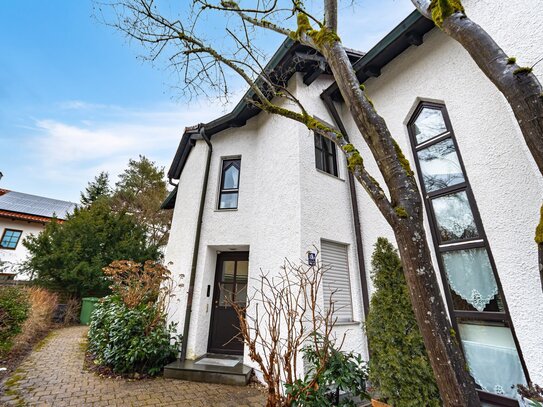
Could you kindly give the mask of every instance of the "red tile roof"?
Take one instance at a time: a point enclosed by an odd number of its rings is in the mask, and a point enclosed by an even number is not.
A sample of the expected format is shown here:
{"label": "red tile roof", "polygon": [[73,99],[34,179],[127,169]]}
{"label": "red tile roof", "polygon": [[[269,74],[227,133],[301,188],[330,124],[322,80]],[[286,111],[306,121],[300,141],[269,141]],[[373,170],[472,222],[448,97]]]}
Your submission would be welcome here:
{"label": "red tile roof", "polygon": [[[52,218],[40,216],[21,213],[3,210],[0,210],[0,217],[4,217],[12,219],[25,220],[31,222],[46,223],[51,222]],[[64,221],[58,218],[57,220],[60,224]],[[0,193],[1,194],[2,189]]]}

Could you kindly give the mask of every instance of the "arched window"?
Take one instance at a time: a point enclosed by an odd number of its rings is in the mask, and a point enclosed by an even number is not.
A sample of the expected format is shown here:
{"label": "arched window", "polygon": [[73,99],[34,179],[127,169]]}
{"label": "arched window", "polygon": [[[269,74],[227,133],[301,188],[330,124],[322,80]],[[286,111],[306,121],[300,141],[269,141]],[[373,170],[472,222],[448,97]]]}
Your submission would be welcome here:
{"label": "arched window", "polygon": [[222,162],[222,166],[220,190],[219,198],[218,209],[235,209],[238,207],[239,185],[241,159],[224,159]]}
{"label": "arched window", "polygon": [[511,399],[516,397],[516,385],[527,383],[527,374],[512,326],[494,262],[448,115],[444,105],[423,102],[418,107],[408,124],[409,133],[433,238],[453,325],[457,333],[472,375],[479,389],[481,399],[497,405],[518,405]]}

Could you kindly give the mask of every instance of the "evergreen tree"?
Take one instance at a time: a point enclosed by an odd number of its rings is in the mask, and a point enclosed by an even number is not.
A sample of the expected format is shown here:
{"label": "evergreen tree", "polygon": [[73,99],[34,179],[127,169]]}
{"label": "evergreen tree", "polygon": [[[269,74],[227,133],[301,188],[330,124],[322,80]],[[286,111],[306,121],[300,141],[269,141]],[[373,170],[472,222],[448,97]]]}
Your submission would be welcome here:
{"label": "evergreen tree", "polygon": [[123,212],[115,212],[111,210],[109,200],[103,197],[98,199],[88,207],[79,208],[62,223],[52,220],[39,235],[26,238],[23,243],[29,251],[29,258],[25,267],[34,274],[36,283],[43,286],[78,296],[99,295],[107,293],[109,284],[101,270],[115,260],[132,260],[138,262],[159,259],[160,255],[157,247],[149,243],[146,229],[135,221],[133,217]]}
{"label": "evergreen tree", "polygon": [[109,183],[109,173],[102,171],[99,175],[94,178],[94,181],[89,182],[84,192],[80,194],[81,198],[80,199],[81,204],[85,206],[89,206],[99,198],[104,197],[110,196],[112,192]]}
{"label": "evergreen tree", "polygon": [[113,197],[113,208],[117,211],[123,211],[131,214],[138,223],[147,228],[150,241],[154,244],[161,246],[166,245],[171,224],[172,213],[161,209],[161,205],[168,195],[168,191],[164,169],[159,167],[155,163],[144,156],[140,155],[138,160],[130,159],[127,168],[119,177]]}
{"label": "evergreen tree", "polygon": [[388,403],[397,407],[442,406],[438,390],[423,341],[413,311],[400,259],[393,245],[386,238],[378,238],[372,258],[372,280],[377,291],[372,296],[369,314],[366,323],[366,330],[371,352],[369,364],[369,380],[378,390],[380,394]]}

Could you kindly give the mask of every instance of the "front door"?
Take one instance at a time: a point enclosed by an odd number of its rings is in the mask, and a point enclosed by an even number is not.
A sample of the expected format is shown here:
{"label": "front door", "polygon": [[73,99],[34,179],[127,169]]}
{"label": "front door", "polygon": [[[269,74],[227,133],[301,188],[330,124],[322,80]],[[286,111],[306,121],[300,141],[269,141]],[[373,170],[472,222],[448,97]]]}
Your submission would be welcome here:
{"label": "front door", "polygon": [[248,274],[248,252],[220,253],[217,258],[217,265],[213,295],[213,299],[210,332],[208,351],[214,353],[243,354],[243,343],[240,339],[239,335],[239,320],[234,310],[230,304],[234,302],[242,306],[246,305]]}

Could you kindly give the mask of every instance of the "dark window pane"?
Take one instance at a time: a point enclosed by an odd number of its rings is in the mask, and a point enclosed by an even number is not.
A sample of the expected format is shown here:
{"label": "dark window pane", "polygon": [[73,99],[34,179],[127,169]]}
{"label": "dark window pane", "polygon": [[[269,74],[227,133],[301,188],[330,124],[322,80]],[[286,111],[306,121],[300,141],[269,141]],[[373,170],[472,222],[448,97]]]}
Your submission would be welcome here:
{"label": "dark window pane", "polygon": [[452,290],[477,310],[482,312],[490,302],[498,293],[498,287],[495,280],[489,258],[485,248],[475,248],[453,251],[447,251],[442,254],[447,279]]}
{"label": "dark window pane", "polygon": [[248,261],[237,261],[237,263],[236,280],[239,282],[246,282],[248,278]]}
{"label": "dark window pane", "polygon": [[225,261],[223,262],[222,271],[222,282],[233,282],[234,280],[235,268],[235,261]]}
{"label": "dark window pane", "polygon": [[323,152],[319,149],[315,148],[315,156],[316,168],[321,170],[324,171],[325,171],[324,161],[323,156]]}
{"label": "dark window pane", "polygon": [[234,284],[228,283],[230,284],[220,284],[219,305],[222,306],[229,306],[229,301],[233,301],[234,289]]}
{"label": "dark window pane", "polygon": [[516,384],[527,384],[513,337],[510,329],[502,322],[459,319],[459,333],[470,372],[475,382],[482,390],[516,399]]}
{"label": "dark window pane", "polygon": [[332,141],[325,138],[319,135],[315,135],[315,158],[316,168],[323,171],[336,176],[338,175],[336,154],[336,150],[335,145]]}
{"label": "dark window pane", "polygon": [[415,134],[417,145],[436,136],[443,133],[447,130],[445,122],[441,110],[425,107],[422,110],[414,123]]}
{"label": "dark window pane", "polygon": [[479,235],[471,209],[466,192],[463,191],[433,199],[432,204],[436,219],[441,242],[446,242],[451,240],[455,240],[477,238]]}
{"label": "dark window pane", "polygon": [[240,284],[238,283],[236,287],[235,300],[236,303],[240,305],[244,305],[246,304],[247,294],[247,284]]}
{"label": "dark window pane", "polygon": [[239,170],[234,164],[230,164],[225,170],[224,172],[223,179],[223,189],[236,189],[238,188],[239,176]]}
{"label": "dark window pane", "polygon": [[321,138],[321,136],[316,134],[315,133],[314,138],[315,147],[319,149],[322,149]]}
{"label": "dark window pane", "polygon": [[221,194],[220,198],[219,209],[233,209],[237,208],[238,202],[238,193],[236,192],[225,192]]}
{"label": "dark window pane", "polygon": [[452,139],[447,139],[422,150],[417,153],[420,162],[420,166],[425,186],[426,191],[429,192],[441,189],[464,182],[464,178],[454,144]]}

